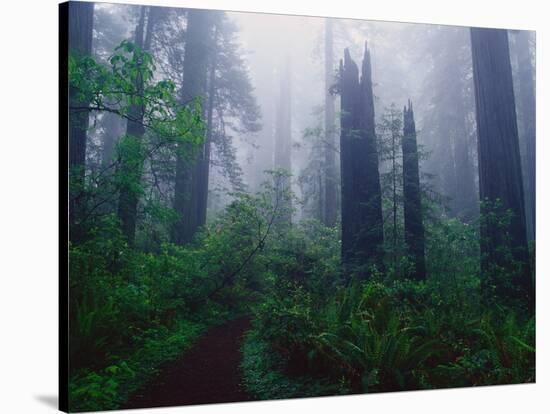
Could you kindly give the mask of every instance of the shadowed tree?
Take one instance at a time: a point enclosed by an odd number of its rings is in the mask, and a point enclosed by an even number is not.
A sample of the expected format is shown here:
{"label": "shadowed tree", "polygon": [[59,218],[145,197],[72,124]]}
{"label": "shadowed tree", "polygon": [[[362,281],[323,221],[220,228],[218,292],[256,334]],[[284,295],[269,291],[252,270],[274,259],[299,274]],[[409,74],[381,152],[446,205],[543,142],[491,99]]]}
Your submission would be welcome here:
{"label": "shadowed tree", "polygon": [[[78,209],[85,201],[77,198],[82,198],[85,173],[86,145],[89,111],[69,111],[69,164],[71,193],[69,209],[70,237],[73,242],[83,237],[79,228]],[[90,56],[92,51],[93,27],[93,17],[94,3],[72,2],[69,5],[69,52],[80,57]],[[87,107],[90,103],[79,101],[77,90],[70,85],[69,90],[69,106]]]}
{"label": "shadowed tree", "polygon": [[528,31],[517,31],[515,38],[516,43],[515,46],[517,61],[518,87],[519,91],[518,104],[520,123],[521,127],[520,132],[520,153],[522,153],[522,164],[524,181],[525,203],[527,226],[527,235],[529,240],[535,240],[536,232],[536,117],[536,104],[535,100],[534,69],[531,59],[531,51]]}
{"label": "shadowed tree", "polygon": [[[260,118],[260,110],[257,104],[247,64],[237,35],[239,29],[224,12],[210,12],[212,22],[209,41],[205,44],[207,57],[204,95],[200,95],[202,107],[200,111],[205,121],[205,132],[201,150],[188,160],[198,162],[192,180],[198,180],[195,186],[199,192],[195,194],[189,194],[189,203],[193,203],[192,196],[197,198],[198,223],[205,224],[208,208],[214,214],[221,194],[226,192],[226,182],[234,191],[242,191],[245,186],[242,176],[242,170],[236,158],[235,138],[248,139],[248,135],[261,129]],[[164,13],[155,32],[154,52],[156,56],[166,56],[168,61],[161,65],[163,71],[176,81],[183,96],[182,82],[187,73],[184,58],[187,35],[184,22],[188,12],[178,14],[178,9],[172,9],[170,13]],[[175,159],[162,156],[155,160],[156,179],[167,190],[162,192],[161,197],[170,203],[174,189]],[[166,172],[161,176],[157,174],[163,170]]]}
{"label": "shadowed tree", "polygon": [[334,226],[336,222],[337,208],[337,184],[335,151],[336,143],[335,141],[336,137],[335,98],[331,92],[331,88],[334,82],[334,71],[333,62],[334,58],[333,47],[333,23],[331,18],[325,19],[325,43],[324,47],[325,73],[325,109],[324,126],[325,138],[324,195],[324,206],[322,214],[322,220],[326,226]]}
{"label": "shadowed tree", "polygon": [[404,107],[403,116],[403,138],[402,142],[403,164],[403,191],[404,213],[405,240],[408,251],[414,261],[415,269],[412,275],[414,279],[420,280],[426,278],[425,253],[425,239],[422,213],[420,180],[419,169],[419,158],[418,154],[415,122],[412,104],[409,100],[408,107]]}
{"label": "shadowed tree", "polygon": [[[190,242],[200,226],[204,224],[205,213],[201,211],[201,205],[205,210],[206,206],[201,197],[202,191],[198,188],[204,181],[201,177],[205,170],[204,165],[208,155],[206,139],[203,144],[188,157],[178,156],[176,163],[175,190],[174,195],[174,208],[179,216],[173,228],[172,235],[173,242],[181,245]],[[184,70],[181,97],[182,104],[187,104],[196,99],[202,100],[206,93],[209,53],[211,45],[211,31],[213,23],[211,12],[193,9],[188,11],[187,20],[186,41],[184,59]]]}
{"label": "shadowed tree", "polygon": [[375,265],[382,268],[383,250],[383,226],[380,182],[378,164],[378,155],[375,131],[374,103],[372,87],[370,53],[365,43],[361,80],[357,66],[351,58],[348,48],[345,52],[344,61],[340,63],[341,121],[341,139],[340,144],[341,154],[342,200],[342,260],[344,265],[361,266],[360,272],[364,277],[368,266]]}
{"label": "shadowed tree", "polygon": [[[495,294],[500,297],[516,296],[516,292],[521,292],[521,296],[529,298],[529,304],[533,305],[534,297],[533,282],[528,267],[528,258],[523,187],[514,96],[507,30],[493,29],[471,28],[471,37],[478,137],[479,174],[482,221],[480,231],[481,261],[483,277],[482,286],[485,297],[489,297]],[[504,270],[509,271],[513,268],[512,287],[495,277]],[[506,254],[506,250],[510,251],[511,255]]]}
{"label": "shadowed tree", "polygon": [[203,154],[197,161],[196,172],[197,170],[197,190],[199,191],[197,205],[198,225],[204,225],[206,221],[206,217],[208,196],[211,149],[213,134],[213,118],[215,107],[215,93],[217,85],[216,76],[218,52],[217,48],[218,36],[218,29],[215,24],[212,44],[212,50],[209,54],[210,60],[207,84],[206,117],[206,131]]}

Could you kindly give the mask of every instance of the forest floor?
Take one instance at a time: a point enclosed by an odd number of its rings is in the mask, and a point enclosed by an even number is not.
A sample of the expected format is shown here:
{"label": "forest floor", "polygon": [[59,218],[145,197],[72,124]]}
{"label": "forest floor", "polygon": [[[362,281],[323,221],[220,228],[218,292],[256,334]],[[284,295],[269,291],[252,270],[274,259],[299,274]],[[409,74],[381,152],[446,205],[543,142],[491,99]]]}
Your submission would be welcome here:
{"label": "forest floor", "polygon": [[251,399],[242,386],[242,375],[240,367],[242,356],[240,349],[244,334],[250,327],[250,318],[243,317],[212,328],[203,335],[194,345],[176,360],[166,364],[160,371],[158,375],[130,398],[123,408],[133,408],[156,407],[246,401]]}

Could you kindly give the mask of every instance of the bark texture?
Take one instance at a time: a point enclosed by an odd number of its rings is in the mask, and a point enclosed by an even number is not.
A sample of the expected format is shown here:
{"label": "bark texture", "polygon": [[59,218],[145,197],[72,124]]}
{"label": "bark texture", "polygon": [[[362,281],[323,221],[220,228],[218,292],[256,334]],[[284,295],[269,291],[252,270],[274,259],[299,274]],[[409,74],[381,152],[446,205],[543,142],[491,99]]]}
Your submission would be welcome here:
{"label": "bark texture", "polygon": [[366,44],[360,80],[357,66],[346,48],[344,60],[340,65],[341,91],[341,139],[340,143],[342,188],[341,192],[342,212],[342,261],[345,266],[361,267],[360,273],[366,277],[369,265],[377,265],[380,270],[383,265],[383,226],[377,144],[376,140],[370,54]]}
{"label": "bark texture", "polygon": [[[533,281],[529,270],[525,218],[524,196],[513,85],[507,31],[498,29],[471,28],[471,35],[478,138],[480,197],[482,202],[481,244],[482,286],[485,296],[515,296],[519,292],[522,297],[528,297],[530,305],[534,299]],[[513,277],[513,288],[506,286],[496,277],[502,269],[509,271],[519,266]],[[512,213],[509,220],[501,220],[508,212]],[[512,254],[513,260],[504,252],[506,247]]]}

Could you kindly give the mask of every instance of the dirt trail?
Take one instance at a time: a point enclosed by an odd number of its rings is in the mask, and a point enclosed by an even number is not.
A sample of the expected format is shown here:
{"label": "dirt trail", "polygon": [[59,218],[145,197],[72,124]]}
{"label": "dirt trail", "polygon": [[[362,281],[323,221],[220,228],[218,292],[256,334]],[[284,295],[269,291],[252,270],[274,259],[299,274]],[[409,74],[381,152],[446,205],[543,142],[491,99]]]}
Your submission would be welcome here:
{"label": "dirt trail", "polygon": [[241,318],[213,328],[206,332],[191,349],[187,351],[178,359],[167,365],[161,370],[160,374],[129,399],[123,408],[133,408],[156,407],[244,401],[250,400],[250,396],[246,393],[241,385],[241,374],[239,366],[242,356],[240,350],[243,335],[250,327],[250,318]]}

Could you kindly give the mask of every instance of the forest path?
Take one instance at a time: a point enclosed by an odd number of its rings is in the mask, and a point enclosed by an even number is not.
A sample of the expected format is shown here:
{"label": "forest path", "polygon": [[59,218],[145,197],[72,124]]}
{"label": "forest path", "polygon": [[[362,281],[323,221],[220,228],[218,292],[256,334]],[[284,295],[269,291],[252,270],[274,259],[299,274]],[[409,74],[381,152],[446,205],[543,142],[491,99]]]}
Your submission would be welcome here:
{"label": "forest path", "polygon": [[250,327],[250,318],[243,317],[212,328],[205,333],[196,343],[176,360],[166,365],[160,373],[129,399],[123,408],[163,407],[168,406],[246,401],[251,399],[241,385],[241,371],[239,366],[242,358],[240,347],[243,336]]}

